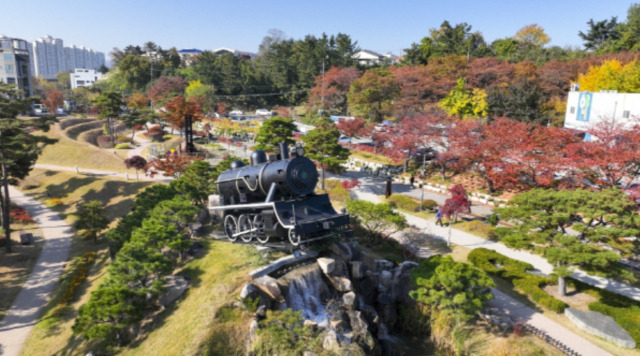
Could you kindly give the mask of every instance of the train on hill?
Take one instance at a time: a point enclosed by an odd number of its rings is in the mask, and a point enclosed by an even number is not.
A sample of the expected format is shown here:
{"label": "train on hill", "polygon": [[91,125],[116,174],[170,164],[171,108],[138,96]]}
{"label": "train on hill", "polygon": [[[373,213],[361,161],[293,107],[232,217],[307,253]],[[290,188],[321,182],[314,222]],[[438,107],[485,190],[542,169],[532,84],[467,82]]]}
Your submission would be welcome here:
{"label": "train on hill", "polygon": [[251,153],[249,167],[241,161],[232,162],[231,168],[221,174],[215,184],[218,194],[209,196],[209,209],[213,216],[217,216],[222,223],[224,233],[230,241],[235,242],[239,238],[245,242],[257,242],[265,244],[272,238],[284,241],[296,246],[303,243],[335,236],[351,234],[349,214],[336,212],[331,203],[327,194],[315,194],[318,177],[317,167],[310,159],[304,156],[304,148],[296,147],[290,154],[286,144],[280,144],[280,154],[267,157],[266,151],[256,150]]}

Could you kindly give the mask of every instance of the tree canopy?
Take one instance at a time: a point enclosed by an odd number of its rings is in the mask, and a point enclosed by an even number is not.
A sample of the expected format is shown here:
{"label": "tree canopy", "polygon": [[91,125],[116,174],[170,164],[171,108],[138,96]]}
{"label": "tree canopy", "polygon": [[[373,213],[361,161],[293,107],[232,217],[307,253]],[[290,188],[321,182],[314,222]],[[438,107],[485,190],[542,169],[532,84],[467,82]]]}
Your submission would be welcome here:
{"label": "tree canopy", "polygon": [[289,146],[295,143],[293,132],[297,130],[297,128],[292,119],[276,116],[264,121],[256,137],[256,141],[258,144],[254,147],[269,152],[279,152],[279,143],[284,143]]}

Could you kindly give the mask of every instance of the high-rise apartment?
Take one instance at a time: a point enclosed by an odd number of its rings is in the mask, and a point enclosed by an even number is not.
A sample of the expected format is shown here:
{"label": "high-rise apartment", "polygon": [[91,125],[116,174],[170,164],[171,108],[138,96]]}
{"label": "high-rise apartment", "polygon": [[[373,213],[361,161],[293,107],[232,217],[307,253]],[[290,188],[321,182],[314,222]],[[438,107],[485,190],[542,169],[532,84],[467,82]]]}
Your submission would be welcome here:
{"label": "high-rise apartment", "polygon": [[96,52],[92,49],[73,45],[69,47],[64,47],[62,39],[56,39],[48,35],[32,42],[30,50],[32,61],[31,63],[32,73],[36,76],[48,79],[55,79],[56,73],[70,71],[78,68],[91,69],[97,69],[105,64],[105,55],[101,52]]}

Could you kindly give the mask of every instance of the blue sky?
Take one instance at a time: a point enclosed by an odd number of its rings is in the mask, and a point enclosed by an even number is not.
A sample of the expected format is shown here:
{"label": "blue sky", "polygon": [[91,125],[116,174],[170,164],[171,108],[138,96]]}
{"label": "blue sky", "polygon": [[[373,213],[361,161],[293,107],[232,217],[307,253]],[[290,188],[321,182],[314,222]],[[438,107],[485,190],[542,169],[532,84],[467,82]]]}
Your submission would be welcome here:
{"label": "blue sky", "polygon": [[300,39],[309,34],[315,35],[345,33],[358,42],[360,48],[402,55],[404,49],[428,35],[429,29],[438,27],[446,19],[453,25],[463,22],[470,24],[473,31],[480,31],[488,43],[496,39],[513,36],[523,26],[535,23],[543,27],[552,40],[550,45],[583,47],[577,31],[587,31],[586,22],[591,18],[597,21],[617,16],[619,21],[625,21],[628,8],[634,2],[614,0],[540,0],[536,1],[514,0],[471,1],[455,0],[426,1],[422,0],[379,1],[375,0],[326,0],[322,1],[302,0],[232,0],[226,1],[210,0],[30,0],[15,1],[1,0],[0,34],[32,41],[47,34],[63,39],[66,46],[73,44],[108,53],[115,47],[123,48],[130,44],[141,45],[147,41],[153,41],[163,47],[211,49],[228,47],[257,52],[259,44],[271,28],[283,31],[288,38]]}

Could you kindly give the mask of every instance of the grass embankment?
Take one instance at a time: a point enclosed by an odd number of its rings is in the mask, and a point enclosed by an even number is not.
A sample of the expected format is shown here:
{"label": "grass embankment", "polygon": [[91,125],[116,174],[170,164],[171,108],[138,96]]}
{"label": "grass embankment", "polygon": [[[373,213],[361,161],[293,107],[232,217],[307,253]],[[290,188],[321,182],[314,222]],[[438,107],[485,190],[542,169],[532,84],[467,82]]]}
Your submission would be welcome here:
{"label": "grass embankment", "polygon": [[[117,353],[125,355],[190,355],[213,354],[242,354],[251,314],[240,309],[229,309],[238,296],[243,284],[249,279],[248,272],[253,269],[262,262],[260,255],[250,246],[236,245],[224,242],[202,240],[206,250],[201,256],[188,263],[179,273],[188,275],[191,279],[191,287],[183,298],[176,303],[143,323],[136,340],[126,347],[120,349]],[[101,352],[94,343],[86,341],[74,336],[71,330],[78,308],[88,300],[90,294],[106,276],[108,261],[107,253],[102,253],[90,274],[77,302],[72,304],[58,317],[55,313],[56,305],[61,296],[58,290],[43,317],[34,329],[27,342],[23,355],[65,354],[84,354],[92,350]]]}
{"label": "grass embankment", "polygon": [[123,162],[127,157],[127,150],[102,149],[87,143],[82,142],[71,139],[64,135],[57,125],[53,125],[49,131],[41,134],[51,138],[58,139],[57,144],[46,146],[43,152],[36,162],[38,164],[46,164],[70,167],[75,167],[76,165],[80,168],[93,169],[122,172],[126,169]]}
{"label": "grass embankment", "polygon": [[[43,245],[42,233],[36,224],[12,224],[12,234],[11,232],[12,249],[12,253],[5,253],[5,246],[0,246],[0,321],[12,304],[30,273],[37,260]],[[19,235],[21,231],[31,233],[34,237],[34,243],[30,245],[21,245]]]}
{"label": "grass embankment", "polygon": [[78,174],[74,172],[34,169],[29,176],[20,185],[20,189],[33,198],[47,205],[69,223],[74,222],[71,214],[76,212],[77,204],[98,200],[103,202],[107,216],[112,221],[128,212],[132,206],[137,193],[148,186],[155,183],[144,181],[136,181],[105,177],[88,174]]}

